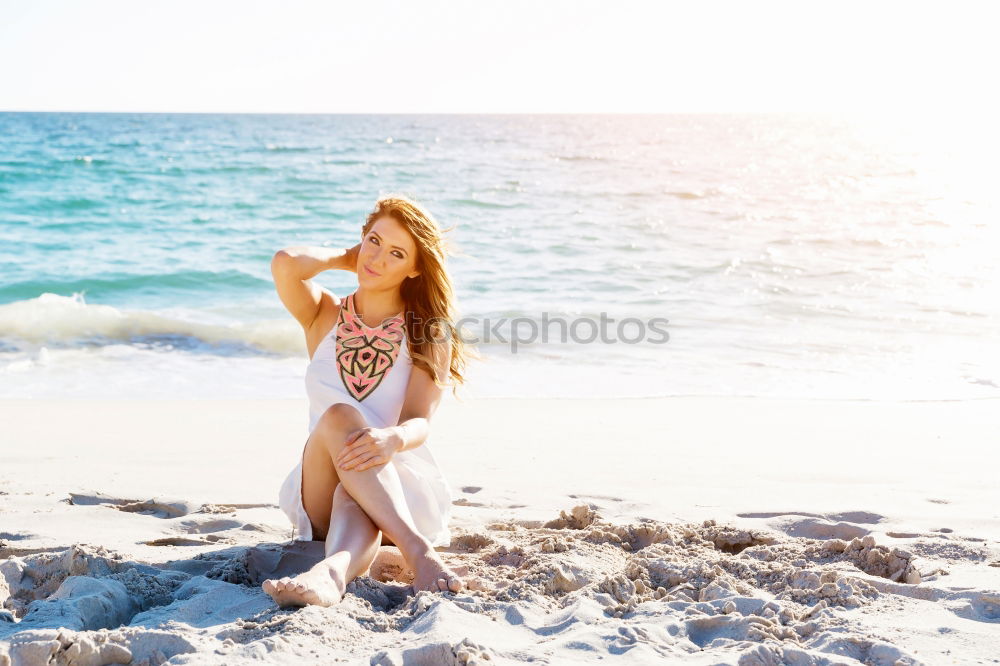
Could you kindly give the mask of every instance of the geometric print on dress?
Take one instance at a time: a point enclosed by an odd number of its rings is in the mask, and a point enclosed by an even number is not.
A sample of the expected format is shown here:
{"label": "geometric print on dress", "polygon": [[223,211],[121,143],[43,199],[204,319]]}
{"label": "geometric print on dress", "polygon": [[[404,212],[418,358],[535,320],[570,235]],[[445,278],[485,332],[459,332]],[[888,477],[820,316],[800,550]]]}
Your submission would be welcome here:
{"label": "geometric print on dress", "polygon": [[336,341],[336,355],[339,373],[348,392],[360,403],[375,390],[392,367],[397,357],[404,338],[404,319],[398,316],[391,318],[374,328],[367,327],[356,313],[353,293],[346,299],[346,306],[341,308],[337,326]]}

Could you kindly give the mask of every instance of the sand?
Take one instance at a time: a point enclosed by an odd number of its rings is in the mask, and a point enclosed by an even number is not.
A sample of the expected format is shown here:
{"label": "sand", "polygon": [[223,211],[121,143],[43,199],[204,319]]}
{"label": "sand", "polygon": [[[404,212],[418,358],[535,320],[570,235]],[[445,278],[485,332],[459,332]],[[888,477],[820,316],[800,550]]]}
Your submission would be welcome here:
{"label": "sand", "polygon": [[304,571],[322,555],[322,543],[290,543],[291,527],[276,505],[277,490],[305,440],[306,401],[0,401],[0,664],[145,664],[335,663],[368,664],[660,663],[766,665],[791,664],[1000,664],[1000,485],[996,449],[1000,402],[889,402],[675,398],[632,400],[446,400],[433,423],[432,447],[454,489],[453,543],[439,551],[446,562],[482,582],[478,590],[415,594],[385,547],[375,568],[352,583],[341,605],[279,610],[259,587],[264,578]]}

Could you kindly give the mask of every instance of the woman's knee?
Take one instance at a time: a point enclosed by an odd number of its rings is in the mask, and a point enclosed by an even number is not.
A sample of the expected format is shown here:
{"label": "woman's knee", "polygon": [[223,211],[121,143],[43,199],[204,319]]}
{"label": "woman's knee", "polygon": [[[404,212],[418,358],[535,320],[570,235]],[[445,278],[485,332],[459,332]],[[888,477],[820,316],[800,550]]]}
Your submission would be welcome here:
{"label": "woman's knee", "polygon": [[307,441],[304,459],[313,460],[318,460],[317,456],[321,455],[326,459],[330,456],[338,455],[343,446],[348,434],[365,426],[366,422],[360,412],[353,406],[341,403],[336,403],[327,409],[321,416]]}
{"label": "woman's knee", "polygon": [[339,429],[363,427],[364,417],[357,408],[345,403],[335,403],[325,410],[321,416],[317,426],[321,426],[330,429]]}
{"label": "woman's knee", "polygon": [[347,436],[352,432],[368,426],[362,414],[353,406],[341,403],[336,403],[326,410],[319,420],[307,444],[317,455],[321,452],[326,456],[333,458],[339,455],[345,444]]}

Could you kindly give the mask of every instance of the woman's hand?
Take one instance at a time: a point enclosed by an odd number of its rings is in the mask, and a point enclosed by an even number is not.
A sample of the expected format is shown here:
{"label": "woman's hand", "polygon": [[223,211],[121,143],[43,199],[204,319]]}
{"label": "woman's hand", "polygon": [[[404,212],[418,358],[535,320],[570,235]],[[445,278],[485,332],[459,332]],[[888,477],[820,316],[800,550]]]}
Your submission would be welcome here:
{"label": "woman's hand", "polygon": [[361,242],[352,247],[327,251],[330,253],[328,257],[327,264],[325,268],[329,270],[344,270],[356,273],[358,257],[361,246]]}
{"label": "woman's hand", "polygon": [[341,269],[357,273],[357,261],[361,246],[361,242],[354,246],[345,250],[345,253],[341,260]]}
{"label": "woman's hand", "polygon": [[361,471],[379,465],[386,463],[402,448],[403,440],[397,429],[392,427],[386,428],[367,427],[353,432],[347,437],[344,447],[338,456],[335,462],[337,469]]}

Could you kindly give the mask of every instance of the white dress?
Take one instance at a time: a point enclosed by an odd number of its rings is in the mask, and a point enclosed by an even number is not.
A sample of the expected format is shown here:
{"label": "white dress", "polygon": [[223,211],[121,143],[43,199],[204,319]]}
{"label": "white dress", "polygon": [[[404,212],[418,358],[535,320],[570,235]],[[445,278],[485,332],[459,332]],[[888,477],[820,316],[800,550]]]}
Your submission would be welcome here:
{"label": "white dress", "polygon": [[[371,427],[384,427],[397,425],[412,367],[402,316],[394,317],[373,328],[365,325],[355,313],[352,295],[347,298],[337,322],[317,347],[305,373],[305,384],[309,402],[309,431],[310,435],[325,411],[334,403],[346,403],[358,409]],[[396,453],[389,462],[398,472],[406,502],[418,531],[434,546],[450,545],[451,537],[449,527],[452,503],[450,488],[428,445],[429,438],[421,446]],[[279,505],[295,527],[295,540],[313,540],[311,523],[302,503],[301,490],[302,458],[291,471],[279,491]]]}

